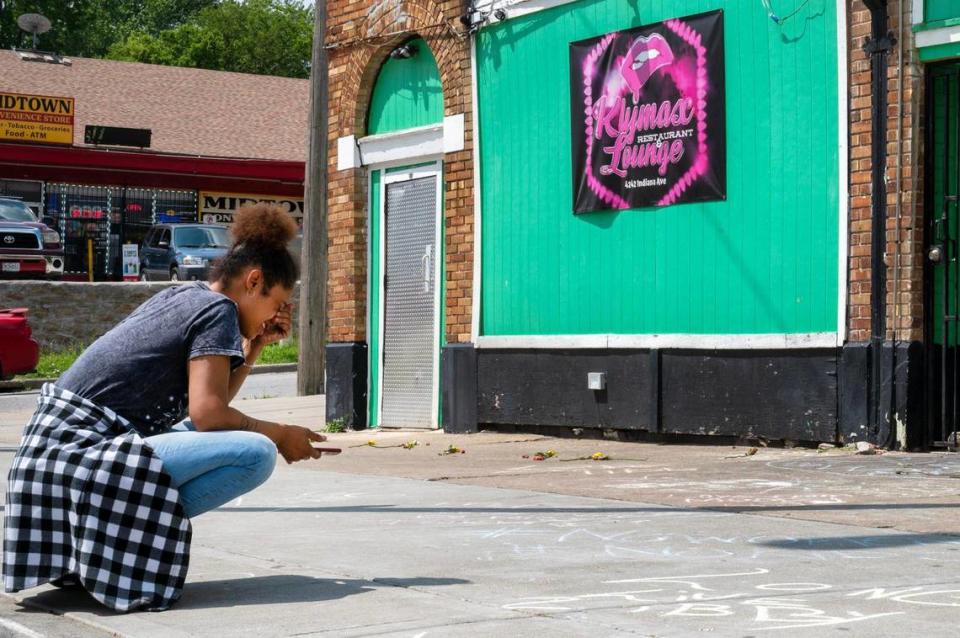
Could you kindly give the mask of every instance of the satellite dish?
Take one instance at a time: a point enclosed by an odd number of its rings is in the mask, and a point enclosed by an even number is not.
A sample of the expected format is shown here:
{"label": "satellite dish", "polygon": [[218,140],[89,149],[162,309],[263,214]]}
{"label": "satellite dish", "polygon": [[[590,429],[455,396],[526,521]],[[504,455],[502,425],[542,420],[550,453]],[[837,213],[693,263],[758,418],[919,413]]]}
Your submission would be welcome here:
{"label": "satellite dish", "polygon": [[33,34],[41,34],[49,31],[51,27],[51,23],[48,18],[40,14],[28,13],[20,16],[17,21],[19,27],[26,32]]}
{"label": "satellite dish", "polygon": [[51,24],[50,20],[41,14],[32,13],[29,13],[18,16],[17,23],[21,30],[31,34],[33,39],[33,49],[37,48],[37,35],[44,33],[50,30]]}

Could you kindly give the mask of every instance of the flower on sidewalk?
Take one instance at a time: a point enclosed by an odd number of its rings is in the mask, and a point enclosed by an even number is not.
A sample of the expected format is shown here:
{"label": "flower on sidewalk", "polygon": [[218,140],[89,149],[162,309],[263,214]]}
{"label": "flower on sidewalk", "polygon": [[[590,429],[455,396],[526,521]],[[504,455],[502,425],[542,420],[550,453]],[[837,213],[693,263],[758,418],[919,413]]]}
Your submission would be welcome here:
{"label": "flower on sidewalk", "polygon": [[[542,451],[535,453],[532,457],[532,460],[537,461],[542,461],[548,458],[556,456],[556,451],[551,449],[544,452]],[[531,458],[529,455],[523,455],[522,459],[523,458]]]}
{"label": "flower on sidewalk", "polygon": [[447,449],[442,452],[438,453],[438,455],[464,454],[465,450],[454,445],[450,445]]}
{"label": "flower on sidewalk", "polygon": [[350,447],[372,447],[378,449],[401,448],[409,450],[420,445],[419,440],[411,440],[401,444],[387,445],[378,445],[376,439],[370,439],[365,443]]}

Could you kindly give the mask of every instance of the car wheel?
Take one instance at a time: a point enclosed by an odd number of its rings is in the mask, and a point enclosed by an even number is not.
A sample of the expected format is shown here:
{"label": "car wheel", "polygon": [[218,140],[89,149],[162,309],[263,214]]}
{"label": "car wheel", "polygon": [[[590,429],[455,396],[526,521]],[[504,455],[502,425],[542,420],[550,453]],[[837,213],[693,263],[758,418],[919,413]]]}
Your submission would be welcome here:
{"label": "car wheel", "polygon": [[170,281],[177,282],[181,281],[178,269],[174,267],[171,271],[170,277]]}

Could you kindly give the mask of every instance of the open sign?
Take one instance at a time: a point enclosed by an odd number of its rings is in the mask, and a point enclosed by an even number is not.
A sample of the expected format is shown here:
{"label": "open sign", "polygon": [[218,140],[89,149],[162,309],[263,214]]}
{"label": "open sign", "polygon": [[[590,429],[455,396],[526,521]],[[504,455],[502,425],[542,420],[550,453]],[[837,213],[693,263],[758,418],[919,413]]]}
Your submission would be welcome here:
{"label": "open sign", "polygon": [[102,219],[106,217],[106,212],[99,208],[85,207],[71,207],[69,212],[72,219]]}

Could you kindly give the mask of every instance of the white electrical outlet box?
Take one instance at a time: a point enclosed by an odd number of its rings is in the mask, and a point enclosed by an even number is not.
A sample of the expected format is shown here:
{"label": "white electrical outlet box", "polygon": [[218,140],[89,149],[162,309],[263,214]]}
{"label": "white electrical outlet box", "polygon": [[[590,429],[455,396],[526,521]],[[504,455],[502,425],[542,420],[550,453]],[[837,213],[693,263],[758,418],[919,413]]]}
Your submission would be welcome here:
{"label": "white electrical outlet box", "polygon": [[606,372],[588,372],[588,389],[598,391],[606,389]]}

